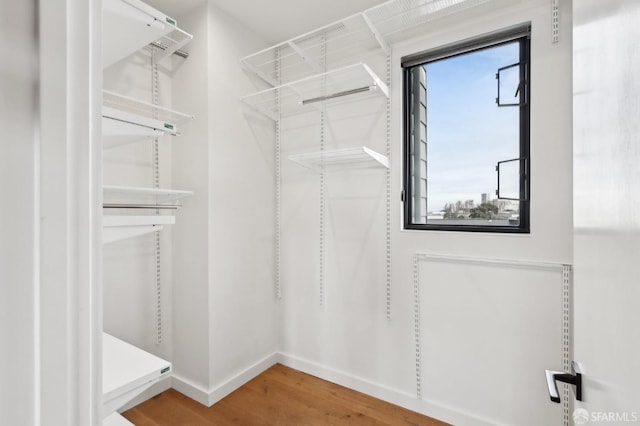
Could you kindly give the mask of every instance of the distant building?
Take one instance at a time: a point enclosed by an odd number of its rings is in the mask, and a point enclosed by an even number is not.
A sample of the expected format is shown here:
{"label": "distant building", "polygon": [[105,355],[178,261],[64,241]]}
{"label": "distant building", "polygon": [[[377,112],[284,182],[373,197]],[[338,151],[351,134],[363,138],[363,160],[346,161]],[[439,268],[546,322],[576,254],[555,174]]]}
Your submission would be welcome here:
{"label": "distant building", "polygon": [[445,211],[439,211],[437,212],[429,212],[427,215],[427,220],[443,220],[445,215]]}
{"label": "distant building", "polygon": [[481,196],[481,204],[486,204],[490,201],[488,193],[482,193]]}

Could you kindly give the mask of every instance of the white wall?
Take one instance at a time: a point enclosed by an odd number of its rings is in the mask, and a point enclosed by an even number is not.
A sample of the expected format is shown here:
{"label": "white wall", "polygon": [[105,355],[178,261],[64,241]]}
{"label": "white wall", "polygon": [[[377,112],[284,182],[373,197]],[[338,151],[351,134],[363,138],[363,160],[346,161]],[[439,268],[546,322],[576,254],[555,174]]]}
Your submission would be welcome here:
{"label": "white wall", "polygon": [[187,15],[180,17],[178,23],[194,35],[194,39],[189,45],[190,57],[177,68],[173,82],[175,108],[187,108],[196,118],[184,128],[181,143],[172,150],[173,180],[175,187],[187,187],[194,191],[195,195],[186,200],[178,221],[173,230],[173,250],[174,256],[172,308],[173,312],[173,358],[174,376],[192,387],[203,389],[209,389],[209,362],[210,352],[209,329],[210,316],[209,305],[209,244],[210,226],[208,216],[210,200],[209,189],[209,151],[208,136],[209,128],[208,115],[209,101],[207,92],[208,84],[208,32],[207,5],[203,4]]}
{"label": "white wall", "polygon": [[276,320],[276,305],[273,288],[274,258],[274,215],[273,144],[264,142],[273,139],[273,127],[272,123],[247,120],[239,100],[241,96],[255,88],[243,70],[238,59],[264,47],[264,43],[246,27],[210,5],[209,14],[209,68],[209,143],[210,245],[209,259],[211,271],[210,282],[211,335],[212,348],[210,380],[213,387],[219,386],[245,369],[275,352],[277,347],[279,325]]}
{"label": "white wall", "polygon": [[0,14],[1,33],[6,45],[16,49],[14,53],[5,52],[0,71],[1,111],[3,135],[0,145],[0,191],[3,201],[0,217],[0,360],[4,367],[0,377],[0,423],[16,425],[87,425],[99,423],[101,388],[100,350],[101,346],[100,293],[100,163],[94,144],[100,131],[98,89],[101,77],[88,72],[99,63],[100,50],[90,49],[100,29],[99,4],[76,1],[52,1],[43,3],[29,2],[2,3]]}
{"label": "white wall", "polygon": [[[429,350],[423,370],[425,376],[447,372],[449,385],[455,389],[470,381],[484,394],[485,408],[479,407],[463,392],[446,395],[428,382],[423,383],[422,401],[415,403],[416,383],[413,289],[413,253],[420,252],[476,258],[513,259],[561,264],[572,262],[571,5],[561,1],[561,38],[559,44],[551,44],[551,6],[546,0],[526,2],[496,2],[425,26],[423,35],[393,47],[392,68],[392,321],[385,321],[385,203],[384,172],[356,171],[327,176],[327,218],[325,306],[320,306],[318,293],[319,257],[319,177],[283,159],[283,291],[284,309],[282,349],[289,364],[395,401],[456,424],[547,424],[560,422],[561,408],[549,402],[542,369],[562,368],[561,315],[562,277],[559,273],[546,276],[537,290],[534,272],[524,271],[519,283],[528,300],[515,299],[520,293],[488,282],[482,266],[470,267],[469,273],[485,293],[478,301],[503,301],[503,306],[493,306],[497,315],[527,327],[529,332],[487,350],[505,368],[519,360],[523,370],[513,372],[509,389],[497,389],[459,364],[464,361],[479,369],[489,365],[474,357],[473,348],[465,356],[447,357],[447,348],[435,346],[438,330],[443,329],[434,318],[424,314],[420,332],[423,347]],[[531,171],[531,233],[526,235],[409,231],[403,231],[400,204],[402,140],[400,60],[402,56],[528,21],[532,22]],[[343,111],[329,109],[328,148],[364,145],[384,151],[384,110],[379,103],[352,103]],[[283,121],[283,158],[292,153],[320,150],[318,119],[311,113]],[[460,293],[468,290],[464,279],[441,282],[462,267],[452,267],[449,272],[427,268],[420,274],[421,296],[454,309]],[[487,315],[481,302],[466,311],[468,320],[448,324],[448,333],[463,341],[486,335],[486,342],[501,342],[501,330],[487,328],[487,321],[473,321],[474,315]],[[529,352],[504,352],[506,342],[529,347]],[[510,310],[521,304],[534,306],[535,312]],[[526,408],[521,412],[505,409],[504,403]],[[383,64],[374,62],[374,68],[384,76]]]}
{"label": "white wall", "polygon": [[0,212],[0,339],[3,343],[0,352],[0,361],[5,367],[0,374],[0,424],[35,424],[37,416],[37,343],[37,240],[37,142],[35,128],[37,122],[36,83],[34,56],[36,50],[34,8],[32,2],[3,3],[0,15],[0,32],[3,39],[15,38],[16,55],[10,60],[4,59],[0,68],[0,114],[4,131],[0,145],[0,193],[4,204]]}
{"label": "white wall", "polygon": [[248,378],[268,364],[277,347],[279,329],[273,287],[274,190],[273,179],[273,123],[246,120],[239,98],[254,89],[251,80],[242,72],[239,58],[263,47],[263,43],[246,28],[209,3],[197,8],[178,20],[197,38],[190,46],[191,57],[176,70],[174,78],[174,99],[176,105],[194,105],[197,118],[185,130],[182,145],[173,147],[173,180],[176,186],[192,188],[197,194],[185,203],[183,219],[174,228],[174,273],[173,306],[175,387],[206,404],[211,404]]}
{"label": "white wall", "polygon": [[590,424],[607,424],[607,416],[618,417],[618,423],[638,421],[640,414],[640,391],[637,384],[640,379],[640,312],[638,308],[640,265],[640,233],[640,195],[638,191],[640,150],[638,143],[640,127],[638,112],[640,89],[637,78],[640,67],[640,49],[636,40],[639,35],[640,3],[628,0],[612,1],[605,4],[593,1],[575,1],[574,52],[574,142],[575,264],[575,358],[583,368],[583,401],[575,404],[591,413]]}

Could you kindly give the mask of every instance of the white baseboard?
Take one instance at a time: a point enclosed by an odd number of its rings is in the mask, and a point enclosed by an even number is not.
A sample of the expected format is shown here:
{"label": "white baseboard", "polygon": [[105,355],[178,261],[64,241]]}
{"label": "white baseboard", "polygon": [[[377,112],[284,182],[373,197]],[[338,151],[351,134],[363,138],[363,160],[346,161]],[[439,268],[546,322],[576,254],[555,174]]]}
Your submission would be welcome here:
{"label": "white baseboard", "polygon": [[198,386],[191,383],[178,375],[174,375],[172,379],[173,388],[187,396],[206,406],[210,406],[222,399],[275,364],[279,362],[281,356],[277,353],[273,353],[252,365],[230,379],[210,390],[205,390]]}
{"label": "white baseboard", "polygon": [[497,426],[496,422],[464,412],[449,406],[426,400],[418,399],[416,395],[382,385],[320,364],[291,355],[279,353],[279,362],[286,366],[374,397],[402,407],[445,422],[459,426]]}
{"label": "white baseboard", "polygon": [[[222,399],[275,364],[280,363],[286,366],[374,397],[419,413],[459,426],[497,426],[499,423],[432,401],[417,399],[416,395],[376,383],[324,365],[288,354],[280,353],[273,353],[252,365],[233,377],[213,389],[206,390],[175,374],[171,378],[170,385],[179,392],[206,406],[210,406]],[[147,398],[136,398],[137,404],[169,388],[169,381],[164,381],[144,394]]]}
{"label": "white baseboard", "polygon": [[205,406],[209,406],[209,392],[201,387],[188,381],[188,380],[174,373],[173,374],[171,379],[172,381],[172,388],[176,390],[186,396],[196,401]]}

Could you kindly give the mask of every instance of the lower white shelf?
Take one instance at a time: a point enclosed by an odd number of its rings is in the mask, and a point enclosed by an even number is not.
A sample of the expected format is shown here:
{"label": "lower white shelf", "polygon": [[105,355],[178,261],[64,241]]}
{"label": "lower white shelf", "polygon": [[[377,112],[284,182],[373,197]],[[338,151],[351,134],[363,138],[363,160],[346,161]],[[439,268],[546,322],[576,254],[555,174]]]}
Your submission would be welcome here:
{"label": "lower white shelf", "polygon": [[140,216],[112,215],[103,216],[103,244],[114,242],[162,230],[164,225],[171,225],[175,224],[175,216],[162,216],[158,215]]}
{"label": "lower white shelf", "polygon": [[288,156],[288,159],[300,165],[320,173],[324,172],[344,170],[355,168],[389,168],[389,161],[387,157],[372,150],[364,146],[359,147],[331,150],[293,155]]}
{"label": "lower white shelf", "polygon": [[103,332],[103,408],[105,417],[109,416],[129,401],[158,381],[169,374],[171,370],[171,363]]}
{"label": "lower white shelf", "polygon": [[102,426],[136,426],[117,412],[110,413],[110,415],[103,419]]}

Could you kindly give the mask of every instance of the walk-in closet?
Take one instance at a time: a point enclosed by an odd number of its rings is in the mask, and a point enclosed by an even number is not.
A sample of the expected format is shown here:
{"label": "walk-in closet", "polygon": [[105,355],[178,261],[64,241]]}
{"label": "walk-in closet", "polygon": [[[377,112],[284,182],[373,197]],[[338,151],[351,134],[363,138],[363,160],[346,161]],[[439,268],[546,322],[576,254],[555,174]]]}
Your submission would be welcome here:
{"label": "walk-in closet", "polygon": [[639,262],[638,125],[640,5],[632,0],[361,0],[344,1],[118,0],[1,0],[0,25],[4,46],[0,69],[0,195],[0,426],[299,425],[544,425],[617,424],[640,421],[638,291]]}

